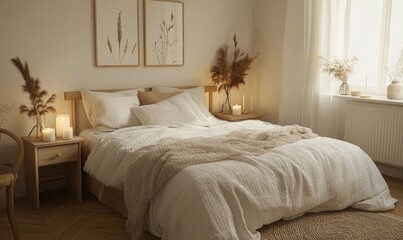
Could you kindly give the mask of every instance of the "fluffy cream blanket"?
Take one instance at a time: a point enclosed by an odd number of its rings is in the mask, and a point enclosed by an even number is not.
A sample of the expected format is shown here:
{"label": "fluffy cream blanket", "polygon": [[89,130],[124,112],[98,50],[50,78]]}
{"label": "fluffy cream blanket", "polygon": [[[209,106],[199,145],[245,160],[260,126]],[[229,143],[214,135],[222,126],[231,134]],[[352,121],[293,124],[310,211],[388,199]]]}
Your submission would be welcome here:
{"label": "fluffy cream blanket", "polygon": [[258,132],[251,130],[237,130],[222,136],[203,138],[195,138],[179,140],[174,138],[165,138],[155,145],[146,147],[136,151],[134,155],[139,158],[128,168],[125,184],[125,200],[128,210],[128,221],[126,226],[128,230],[132,235],[132,239],[139,239],[142,233],[144,218],[150,203],[162,187],[177,173],[188,166],[198,164],[225,160],[235,156],[247,155],[252,156],[258,156],[268,151],[269,149],[277,147],[303,139],[313,138],[317,136],[308,128],[297,126],[286,126],[284,127],[279,127],[263,132]]}

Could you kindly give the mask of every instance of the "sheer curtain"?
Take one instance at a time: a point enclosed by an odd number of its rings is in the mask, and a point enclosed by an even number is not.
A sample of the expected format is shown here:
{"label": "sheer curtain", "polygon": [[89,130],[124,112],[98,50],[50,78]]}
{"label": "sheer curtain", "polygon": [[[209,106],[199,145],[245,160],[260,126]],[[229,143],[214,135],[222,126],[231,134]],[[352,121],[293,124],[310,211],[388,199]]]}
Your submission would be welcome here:
{"label": "sheer curtain", "polygon": [[304,37],[303,72],[303,90],[301,105],[301,125],[311,127],[314,131],[323,136],[340,137],[338,123],[339,118],[338,109],[338,101],[333,100],[332,93],[337,92],[339,83],[333,79],[329,79],[329,76],[321,71],[321,64],[319,56],[326,58],[332,57],[343,58],[347,57],[348,50],[344,43],[348,43],[348,30],[349,10],[350,0],[339,0],[335,1],[327,0],[304,0]]}

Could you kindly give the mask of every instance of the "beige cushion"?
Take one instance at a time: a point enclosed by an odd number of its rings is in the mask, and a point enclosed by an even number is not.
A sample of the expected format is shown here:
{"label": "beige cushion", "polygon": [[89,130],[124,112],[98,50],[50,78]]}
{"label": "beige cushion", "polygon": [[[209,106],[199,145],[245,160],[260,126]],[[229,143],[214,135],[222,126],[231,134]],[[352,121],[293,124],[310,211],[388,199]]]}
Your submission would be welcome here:
{"label": "beige cushion", "polygon": [[0,177],[0,188],[3,187],[10,185],[15,179],[13,174],[11,173],[7,173],[9,174],[1,174]]}
{"label": "beige cushion", "polygon": [[174,92],[166,93],[150,91],[147,92],[141,91],[138,92],[138,97],[140,101],[141,105],[148,105],[152,104],[157,103],[164,100],[172,97],[179,94],[181,92]]}
{"label": "beige cushion", "polygon": [[[183,123],[188,123],[195,122],[199,119],[196,114],[193,110],[197,107],[191,98],[188,93],[182,93],[167,99],[154,104],[144,105],[132,108],[131,110],[137,117],[143,125],[175,125]],[[193,102],[193,107],[188,104]]]}
{"label": "beige cushion", "polygon": [[199,109],[203,114],[206,117],[210,117],[214,118],[213,116],[204,105],[204,96],[205,90],[204,92],[204,87],[198,87],[186,89],[182,89],[170,87],[153,86],[152,89],[153,91],[162,93],[162,92],[166,93],[179,92],[184,92],[188,93],[196,104]]}

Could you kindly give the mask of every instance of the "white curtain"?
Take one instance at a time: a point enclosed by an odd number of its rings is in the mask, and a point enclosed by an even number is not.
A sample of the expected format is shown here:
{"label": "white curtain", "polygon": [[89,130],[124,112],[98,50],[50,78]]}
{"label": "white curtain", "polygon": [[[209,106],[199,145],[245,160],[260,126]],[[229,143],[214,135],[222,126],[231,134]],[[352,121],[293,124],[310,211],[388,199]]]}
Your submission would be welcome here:
{"label": "white curtain", "polygon": [[304,37],[303,72],[303,83],[301,107],[301,125],[311,127],[314,131],[323,136],[328,136],[337,138],[341,137],[339,133],[339,126],[338,101],[332,97],[332,93],[337,92],[339,83],[334,80],[329,78],[327,74],[322,72],[319,56],[326,58],[334,57],[341,58],[347,57],[347,48],[345,43],[348,43],[348,31],[349,11],[350,0],[304,0]]}

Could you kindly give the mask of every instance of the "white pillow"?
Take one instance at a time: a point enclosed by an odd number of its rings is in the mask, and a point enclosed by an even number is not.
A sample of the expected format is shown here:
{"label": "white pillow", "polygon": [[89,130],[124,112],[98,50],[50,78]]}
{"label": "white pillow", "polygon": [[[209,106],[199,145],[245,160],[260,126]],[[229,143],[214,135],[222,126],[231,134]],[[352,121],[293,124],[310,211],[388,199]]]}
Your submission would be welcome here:
{"label": "white pillow", "polygon": [[160,102],[154,104],[138,106],[131,108],[132,111],[137,117],[143,125],[174,125],[182,123],[189,123],[198,121],[200,116],[197,116],[193,109],[197,106],[190,97],[188,93],[183,93]]}
{"label": "white pillow", "polygon": [[130,110],[132,107],[140,105],[137,95],[139,89],[131,89],[133,90],[128,90],[110,93],[104,92],[99,92],[86,90],[82,90],[81,92],[84,108],[89,121],[94,129],[99,126],[103,126],[109,128],[119,128],[131,126],[141,125],[140,121],[132,114]]}
{"label": "white pillow", "polygon": [[201,113],[206,117],[213,117],[213,116],[209,111],[204,104],[204,87],[197,87],[189,89],[182,89],[170,87],[166,87],[156,86],[157,87],[152,87],[152,90],[158,92],[182,92],[189,93],[191,97],[196,104]]}

